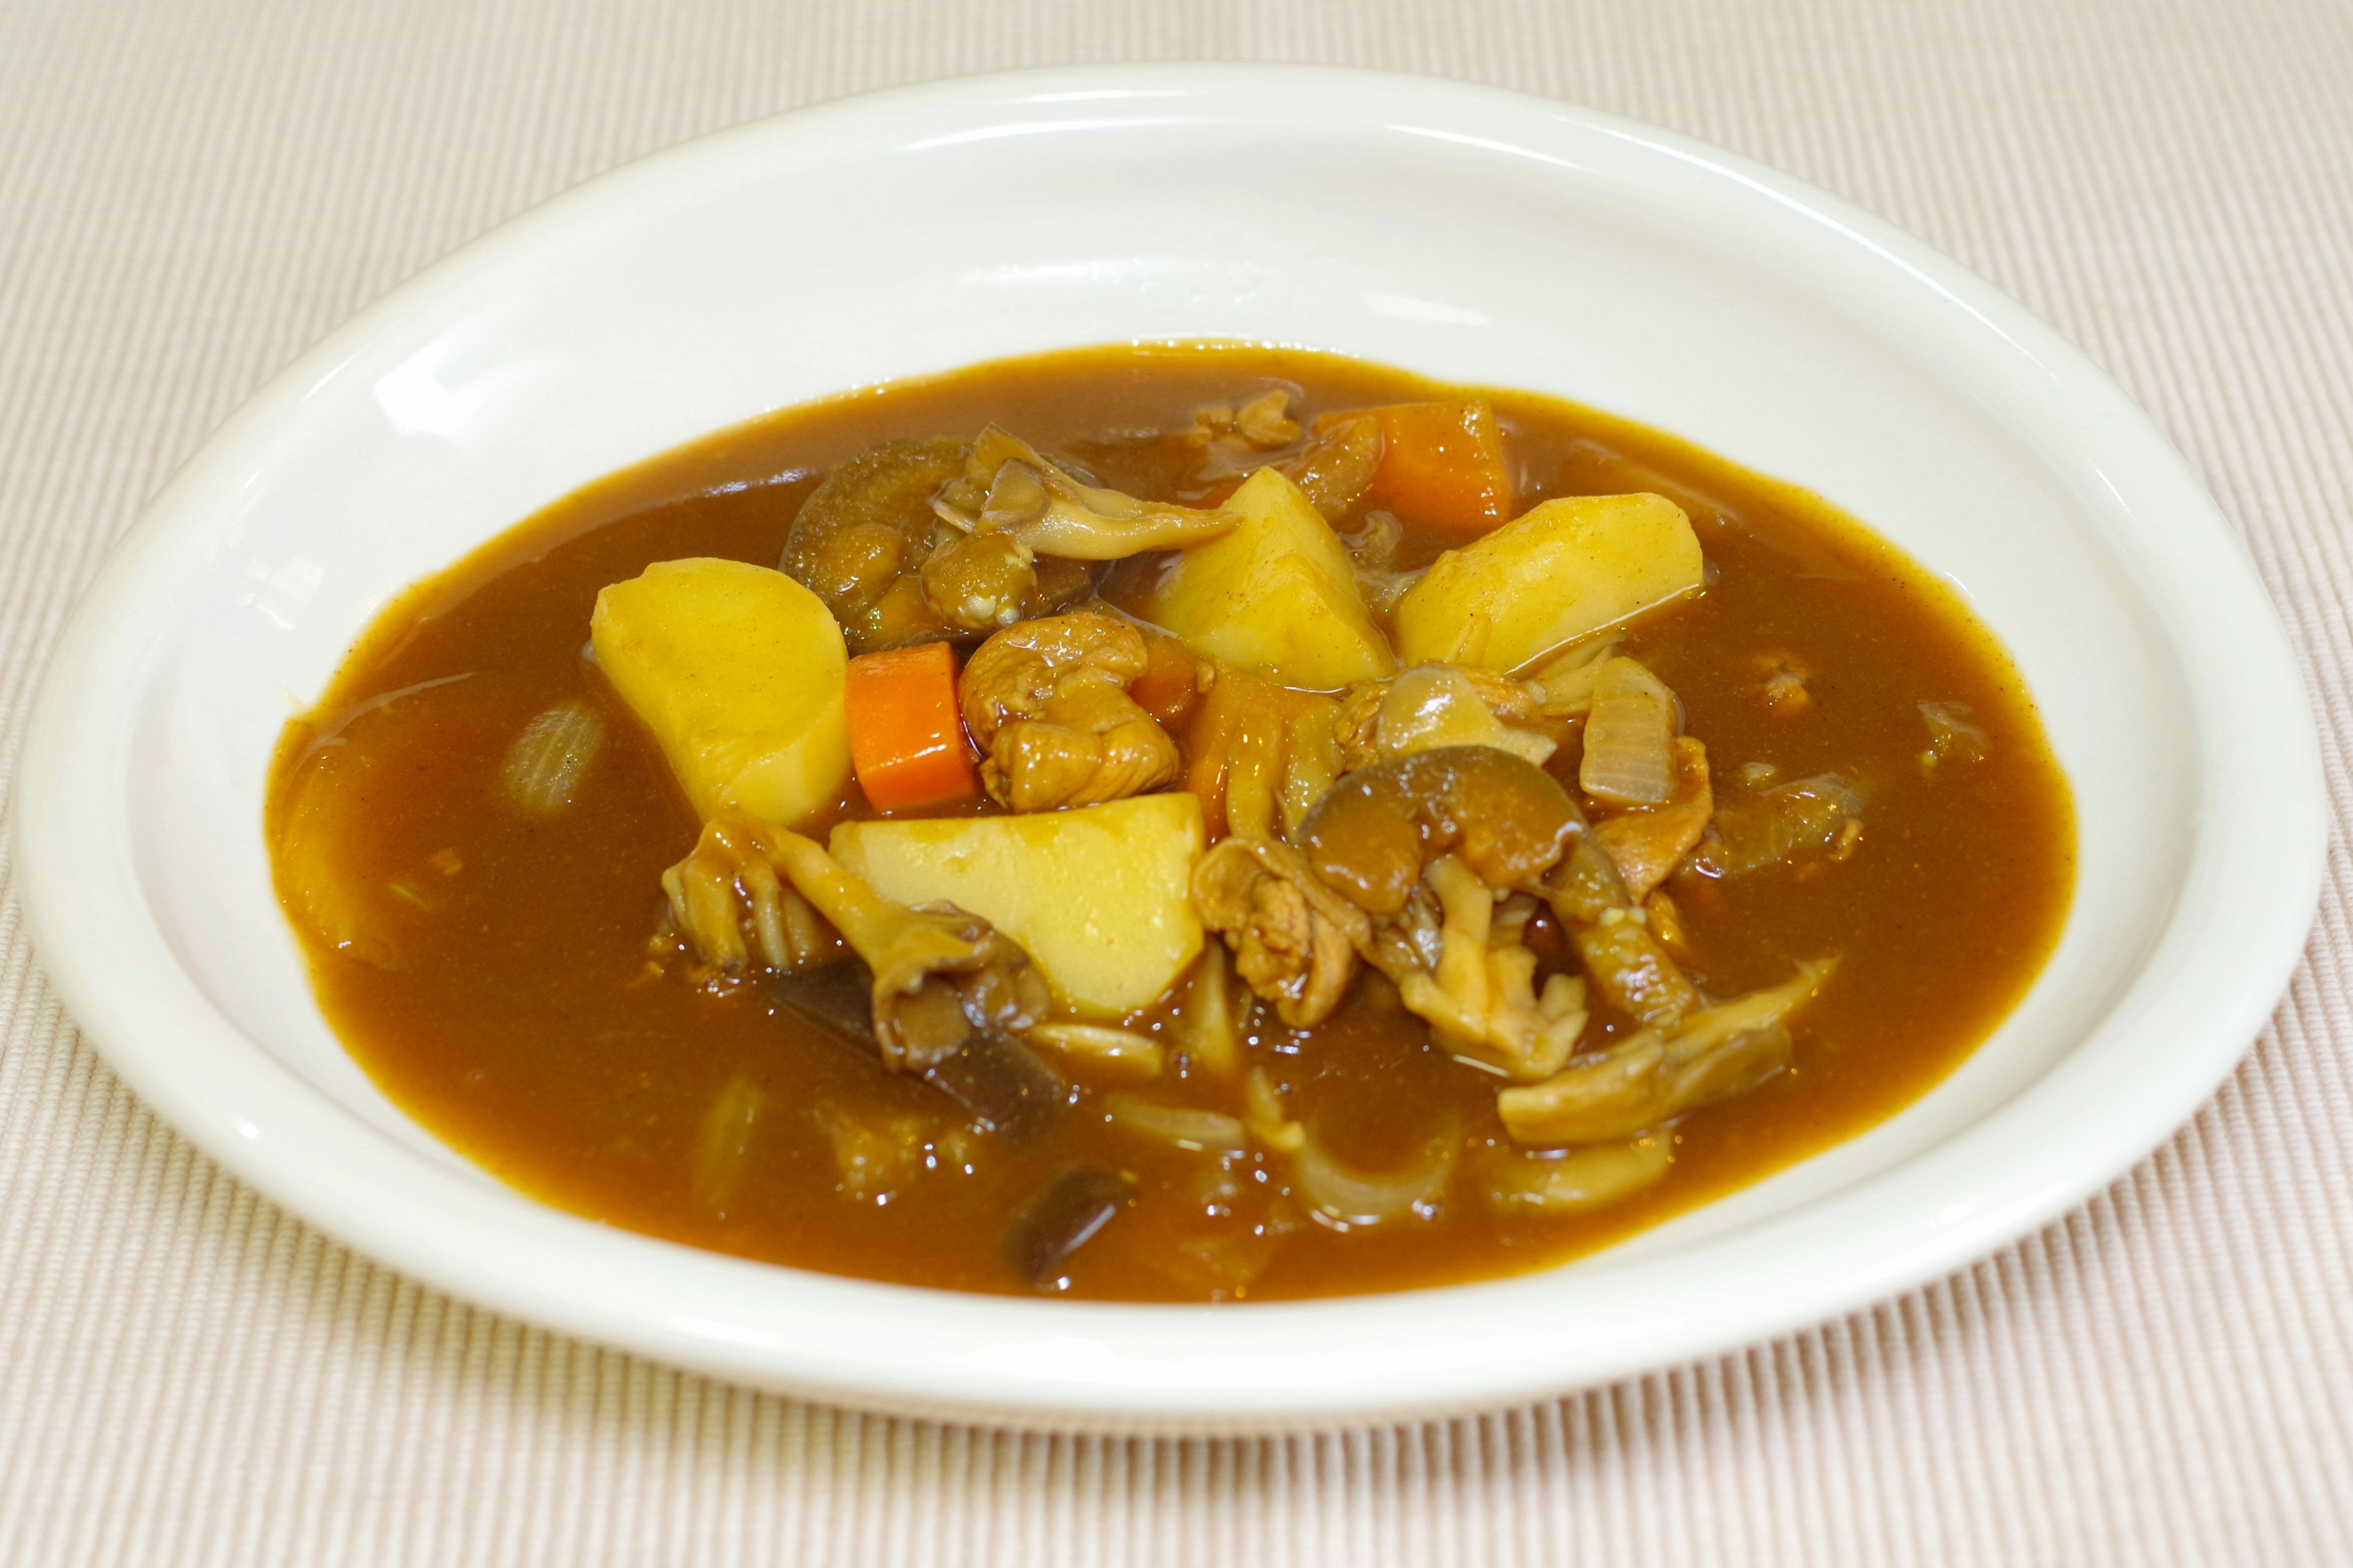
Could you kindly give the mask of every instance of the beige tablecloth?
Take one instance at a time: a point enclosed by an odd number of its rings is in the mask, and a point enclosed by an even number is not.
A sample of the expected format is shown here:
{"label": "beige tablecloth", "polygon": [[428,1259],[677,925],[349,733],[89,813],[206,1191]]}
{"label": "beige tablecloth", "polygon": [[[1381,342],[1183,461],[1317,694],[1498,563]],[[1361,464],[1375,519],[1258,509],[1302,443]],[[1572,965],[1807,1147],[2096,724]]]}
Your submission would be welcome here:
{"label": "beige tablecloth", "polygon": [[[0,1563],[2353,1563],[2353,1028],[2346,851],[2338,842],[2309,963],[2245,1066],[2190,1127],[2093,1205],[1977,1268],[1874,1310],[1722,1361],[1482,1421],[1296,1440],[1148,1443],[1014,1436],[873,1419],[752,1394],[470,1310],[343,1250],[219,1173],[130,1098],[61,1017],[7,904],[0,928]],[[347,314],[460,242],[585,176],[698,133],[863,89],[1018,65],[1174,58],[1312,60],[1458,76],[1580,101],[1688,132],[1788,168],[1911,228],[2023,299],[2114,374],[2181,447],[2244,537],[2303,653],[2340,825],[2353,799],[2353,6],[2341,0],[596,0],[293,5],[267,0],[0,2],[0,742],[14,738],[60,618],[147,496],[250,389]]]}

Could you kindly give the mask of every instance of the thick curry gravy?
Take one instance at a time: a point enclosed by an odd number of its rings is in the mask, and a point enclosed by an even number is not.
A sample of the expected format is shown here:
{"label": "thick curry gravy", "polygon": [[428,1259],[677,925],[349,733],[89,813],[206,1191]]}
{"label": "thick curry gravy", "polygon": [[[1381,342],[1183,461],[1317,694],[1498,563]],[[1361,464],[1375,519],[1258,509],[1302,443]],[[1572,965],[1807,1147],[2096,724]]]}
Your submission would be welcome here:
{"label": "thick curry gravy", "polygon": [[[1398,1289],[1520,1271],[1588,1251],[1775,1170],[1889,1116],[1947,1074],[2022,994],[2057,937],[2073,881],[2073,805],[2016,671],[1949,591],[1822,500],[1627,423],[1530,394],[1491,392],[1518,476],[1514,513],[1548,496],[1656,490],[1688,510],[1715,575],[1705,593],[1636,620],[1628,648],[1675,689],[1729,799],[1743,763],[1774,763],[1787,778],[1836,769],[1866,790],[1863,833],[1851,855],[1721,880],[1675,879],[1698,977],[1719,997],[1784,979],[1795,960],[1838,956],[1833,980],[1792,1019],[1795,1068],[1674,1124],[1674,1164],[1661,1183],[1608,1207],[1567,1217],[1498,1216],[1473,1190],[1482,1148],[1504,1142],[1490,1078],[1444,1055],[1377,974],[1361,973],[1337,1016],[1303,1036],[1257,1012],[1247,1046],[1335,1153],[1369,1169],[1400,1163],[1451,1119],[1465,1143],[1454,1195],[1429,1216],[1351,1230],[1319,1223],[1285,1197],[1282,1162],[1256,1155],[1227,1168],[1107,1124],[1085,1091],[1060,1131],[1028,1149],[969,1133],[955,1105],[814,1022],[764,985],[715,994],[649,970],[663,870],[692,847],[700,826],[656,748],[582,654],[597,590],[661,560],[709,554],[774,565],[797,508],[828,467],[892,437],[966,436],[993,420],[1134,495],[1170,495],[1173,444],[1134,433],[1182,429],[1201,404],[1235,404],[1278,382],[1297,389],[1302,414],[1435,396],[1424,380],[1331,356],[1258,348],[1183,346],[1061,353],[839,397],[725,430],[580,489],[401,597],[372,625],[312,714],[288,728],[268,807],[279,879],[327,1015],[353,1054],[396,1102],[470,1157],[541,1199],[612,1224],[750,1258],[870,1278],[976,1290],[1023,1291],[999,1243],[1009,1215],[1056,1171],[1082,1161],[1134,1173],[1138,1199],[1073,1255],[1050,1289],[1126,1300],[1267,1299]],[[597,704],[612,731],[568,810],[533,819],[503,805],[500,761],[533,716],[572,697]],[[915,1132],[921,1162],[865,1183],[844,1179],[843,1123]],[[1922,701],[1964,704],[1987,738],[1984,758],[1925,768]],[[1790,662],[1808,669],[1810,706],[1794,716],[1762,700],[1762,682]],[[301,794],[332,773],[342,808],[289,837]],[[1408,523],[1407,567],[1445,546]],[[1195,1082],[1173,1096],[1224,1105],[1223,1090]],[[1588,1042],[1626,1026],[1600,1013]]]}

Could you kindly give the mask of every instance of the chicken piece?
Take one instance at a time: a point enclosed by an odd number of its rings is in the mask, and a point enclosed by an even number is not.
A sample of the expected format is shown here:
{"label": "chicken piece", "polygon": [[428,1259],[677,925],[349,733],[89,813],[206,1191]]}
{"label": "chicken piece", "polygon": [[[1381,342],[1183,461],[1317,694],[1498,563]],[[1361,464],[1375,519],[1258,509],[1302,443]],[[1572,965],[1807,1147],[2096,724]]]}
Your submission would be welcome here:
{"label": "chicken piece", "polygon": [[1587,1021],[1583,983],[1560,973],[1549,977],[1540,997],[1532,985],[1537,960],[1522,940],[1535,900],[1516,894],[1499,910],[1492,889],[1459,859],[1448,855],[1432,862],[1424,873],[1444,912],[1435,965],[1399,962],[1411,949],[1407,942],[1374,943],[1372,956],[1397,984],[1405,1006],[1430,1024],[1435,1038],[1451,1052],[1484,1063],[1525,1082],[1548,1078],[1570,1058]]}
{"label": "chicken piece", "polygon": [[1371,941],[1371,923],[1364,912],[1322,882],[1298,853],[1267,837],[1228,837],[1198,863],[1192,879],[1193,899],[1205,926],[1225,936],[1234,952],[1237,971],[1256,994],[1273,1005],[1283,1024],[1303,1029],[1328,1018],[1356,972],[1359,953]]}
{"label": "chicken piece", "polygon": [[1752,662],[1764,679],[1753,689],[1757,697],[1777,718],[1790,719],[1800,716],[1811,710],[1813,700],[1808,682],[1813,672],[1805,661],[1787,651],[1778,650],[1765,653]]}
{"label": "chicken piece", "polygon": [[1788,1064],[1791,1044],[1784,1018],[1817,992],[1835,967],[1834,962],[1799,964],[1793,979],[1694,1015],[1671,1033],[1645,1028],[1603,1051],[1576,1060],[1545,1081],[1500,1092],[1498,1110],[1514,1140],[1531,1146],[1555,1146],[1630,1138],[1678,1115],[1746,1090]]}
{"label": "chicken piece", "polygon": [[947,540],[933,552],[920,569],[919,579],[926,605],[949,626],[966,632],[989,631],[1018,621],[1039,588],[1038,559],[1034,552],[1008,532],[974,533]]}
{"label": "chicken piece", "polygon": [[[1196,410],[1194,427],[1184,436],[1198,451],[1193,473],[1204,499],[1219,502],[1261,467],[1272,467],[1296,486],[1319,515],[1334,523],[1349,512],[1370,488],[1383,451],[1380,420],[1369,412],[1323,415],[1315,421],[1313,435],[1302,445],[1299,423],[1288,416],[1288,393],[1277,389],[1237,409],[1215,405]],[[1383,578],[1419,575],[1389,574],[1385,559],[1365,570],[1368,589]]]}
{"label": "chicken piece", "polygon": [[1240,521],[1229,512],[1141,500],[1115,490],[1089,485],[1021,440],[992,424],[975,440],[959,478],[943,487],[931,502],[936,515],[957,531],[976,537],[1004,533],[1034,553],[1081,561],[1115,561],[1145,551],[1179,549],[1229,533]]}
{"label": "chicken piece", "polygon": [[1199,479],[1214,480],[1244,476],[1264,462],[1265,454],[1294,444],[1302,435],[1300,425],[1288,415],[1289,391],[1277,387],[1238,407],[1209,405],[1196,409],[1193,426],[1183,437],[1200,450],[1194,470]]}
{"label": "chicken piece", "polygon": [[739,892],[748,903],[762,957],[776,967],[775,955],[822,951],[816,940],[797,950],[787,915],[763,920],[760,902],[765,895],[783,911],[780,873],[819,929],[834,931],[871,969],[873,1029],[886,1066],[895,1070],[925,1071],[956,1053],[976,1032],[1025,1030],[1046,1016],[1050,994],[1021,949],[981,919],[948,905],[912,907],[883,898],[807,837],[737,816],[708,825],[695,853],[664,875],[678,923],[707,961],[723,969],[744,967],[750,955],[743,933]]}
{"label": "chicken piece", "polygon": [[1381,422],[1376,415],[1361,412],[1322,416],[1314,423],[1313,436],[1302,451],[1273,465],[1295,484],[1326,520],[1337,520],[1350,510],[1370,488],[1378,468],[1383,450]]}
{"label": "chicken piece", "polygon": [[1144,637],[1134,626],[1102,614],[1081,612],[1022,622],[996,634],[971,657],[959,684],[965,727],[986,755],[980,772],[990,796],[1018,813],[1098,804],[1158,789],[1176,777],[1181,759],[1171,738],[1127,693],[1149,663]]}
{"label": "chicken piece", "polygon": [[1417,667],[1388,679],[1357,683],[1342,700],[1336,729],[1344,769],[1354,770],[1387,759],[1444,746],[1472,744],[1494,746],[1540,766],[1554,753],[1566,731],[1547,721],[1526,685],[1479,668],[1437,664]]}
{"label": "chicken piece", "polygon": [[1665,804],[1652,808],[1630,810],[1600,823],[1593,831],[1599,843],[1609,853],[1625,884],[1630,903],[1641,903],[1668,877],[1702,838],[1715,808],[1704,744],[1692,736],[1679,736],[1672,742],[1677,773],[1674,790]]}

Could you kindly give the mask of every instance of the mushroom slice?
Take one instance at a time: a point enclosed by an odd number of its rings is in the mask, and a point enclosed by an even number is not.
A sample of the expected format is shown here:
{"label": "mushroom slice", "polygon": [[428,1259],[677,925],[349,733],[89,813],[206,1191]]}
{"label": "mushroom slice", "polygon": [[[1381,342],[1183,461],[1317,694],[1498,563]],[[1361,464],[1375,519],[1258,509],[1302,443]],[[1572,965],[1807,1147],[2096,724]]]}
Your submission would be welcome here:
{"label": "mushroom slice", "polygon": [[1023,951],[982,918],[944,904],[913,907],[886,899],[844,868],[813,840],[777,829],[770,835],[771,853],[799,892],[828,918],[871,970],[875,1035],[886,1065],[896,1070],[925,1071],[960,1049],[975,1031],[1018,1032],[1040,1020],[1049,1006],[1048,990]]}
{"label": "mushroom slice", "polygon": [[1355,973],[1358,952],[1370,942],[1371,923],[1364,912],[1322,882],[1298,853],[1269,838],[1252,836],[1224,838],[1195,866],[1192,897],[1205,926],[1224,935],[1233,947],[1238,973],[1258,995],[1272,1004],[1282,1021],[1291,1027],[1310,1027],[1331,1016]]}
{"label": "mushroom slice", "polygon": [[1034,553],[1085,561],[1119,560],[1145,551],[1179,549],[1229,533],[1241,520],[1229,512],[1141,500],[1116,490],[1088,485],[1002,428],[991,424],[974,442],[962,483],[945,487],[933,503],[937,515],[955,528],[971,533],[1007,532]]}
{"label": "mushroom slice", "polygon": [[1181,764],[1176,746],[1155,721],[1127,692],[1150,662],[1146,644],[1136,627],[1103,614],[1078,612],[1017,623],[991,637],[968,660],[959,683],[963,717],[975,742],[986,753],[980,773],[991,796],[1016,811],[1028,812],[1103,803],[1158,788],[1175,779]]}
{"label": "mushroom slice", "polygon": [[1540,1083],[1502,1090],[1496,1102],[1504,1125],[1515,1142],[1535,1146],[1556,1146],[1630,1138],[1672,1118],[1751,1088],[1788,1064],[1791,1046],[1784,1018],[1814,994],[1834,968],[1834,961],[1799,964],[1793,979],[1694,1015],[1672,1035],[1644,1028],[1609,1049],[1572,1061],[1564,1070]]}
{"label": "mushroom slice", "polygon": [[1405,1007],[1430,1023],[1436,1040],[1451,1052],[1493,1067],[1524,1082],[1542,1079],[1558,1071],[1572,1054],[1587,1021],[1583,983],[1564,974],[1550,976],[1540,996],[1532,986],[1537,959],[1521,940],[1535,900],[1516,894],[1499,911],[1492,890],[1459,859],[1446,856],[1432,863],[1425,875],[1443,910],[1440,952],[1434,969],[1394,961],[1406,951],[1404,943],[1376,943],[1373,955],[1397,984]]}
{"label": "mushroom slice", "polygon": [[744,932],[746,912],[759,956],[767,966],[788,973],[837,953],[843,941],[871,970],[872,1027],[886,1067],[924,1072],[957,1051],[977,1031],[1018,1032],[1042,1019],[1049,1004],[1048,990],[1021,949],[982,919],[948,905],[912,907],[886,899],[844,868],[811,839],[736,816],[707,824],[695,852],[663,874],[674,921],[707,961],[723,971],[743,970],[754,956]]}
{"label": "mushroom slice", "polygon": [[1569,939],[1595,987],[1618,1009],[1653,1029],[1673,1029],[1701,1005],[1697,989],[1647,929],[1646,918],[1639,910],[1609,909],[1594,923],[1570,927]]}
{"label": "mushroom slice", "polygon": [[1298,840],[1316,875],[1366,911],[1376,916],[1394,914],[1404,907],[1430,860],[1453,853],[1493,889],[1534,888],[1579,835],[1582,820],[1559,784],[1526,760],[1491,746],[1446,746],[1387,760],[1342,776],[1300,825]]}
{"label": "mushroom slice", "polygon": [[1839,773],[1826,773],[1783,783],[1752,795],[1734,799],[1717,813],[1704,841],[1692,857],[1693,868],[1708,877],[1731,878],[1817,856],[1836,860],[1851,851],[1861,833],[1864,797],[1861,791]]}
{"label": "mushroom slice", "polygon": [[791,975],[831,963],[847,954],[839,934],[795,889],[779,879],[763,830],[748,819],[730,818],[707,822],[693,851],[661,875],[672,922],[707,963],[726,975],[756,967]]}
{"label": "mushroom slice", "polygon": [[1672,1028],[1702,1003],[1696,988],[1648,928],[1648,914],[1633,902],[1615,863],[1592,831],[1579,834],[1547,877],[1541,890],[1567,933],[1594,989],[1617,1008],[1653,1028]]}
{"label": "mushroom slice", "polygon": [[1023,1280],[1036,1289],[1054,1283],[1065,1260],[1097,1234],[1117,1214],[1134,1201],[1137,1184],[1132,1175],[1081,1164],[1064,1170],[1035,1193],[1009,1223],[1003,1242],[1005,1258]]}

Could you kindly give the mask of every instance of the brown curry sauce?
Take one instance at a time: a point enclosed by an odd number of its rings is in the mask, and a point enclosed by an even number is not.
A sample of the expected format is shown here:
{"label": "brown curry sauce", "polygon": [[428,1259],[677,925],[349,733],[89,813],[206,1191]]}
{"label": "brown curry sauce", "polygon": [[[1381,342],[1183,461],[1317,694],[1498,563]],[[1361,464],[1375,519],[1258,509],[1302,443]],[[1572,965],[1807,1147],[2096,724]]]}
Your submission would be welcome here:
{"label": "brown curry sauce", "polygon": [[[1455,1195],[1428,1216],[1349,1230],[1317,1222],[1285,1198],[1280,1161],[1214,1162],[1109,1126],[1084,1093],[1060,1131],[1029,1149],[965,1133],[957,1108],[753,985],[717,995],[648,971],[663,870],[694,845],[699,825],[655,746],[582,655],[596,592],[656,561],[706,554],[774,565],[797,507],[828,467],[889,437],[968,434],[993,420],[1136,495],[1170,494],[1171,443],[1198,405],[1239,403],[1274,383],[1296,388],[1302,416],[1461,392],[1336,356],[1245,346],[1081,350],[997,363],[778,412],[645,461],[563,499],[395,601],[364,634],[312,714],[290,725],[274,773],[267,821],[280,880],[328,1019],[387,1095],[437,1135],[517,1187],[572,1212],[703,1247],[829,1272],[968,1290],[1024,1291],[999,1243],[1009,1215],[1060,1169],[1085,1161],[1134,1173],[1139,1197],[1071,1258],[1051,1289],[1123,1300],[1277,1299],[1434,1285],[1539,1268],[1594,1249],[1774,1171],[1886,1118],[1943,1079],[2023,994],[2058,936],[2073,883],[2073,805],[2009,659],[1948,589],[1828,503],[1644,428],[1536,395],[1490,390],[1519,479],[1514,514],[1550,496],[1654,490],[1684,506],[1714,572],[1705,593],[1636,619],[1628,647],[1677,692],[1727,795],[1743,763],[1774,763],[1787,778],[1835,769],[1865,786],[1864,834],[1846,858],[1672,884],[1706,989],[1722,997],[1786,979],[1795,960],[1838,955],[1836,976],[1792,1021],[1796,1066],[1747,1093],[1683,1118],[1666,1179],[1613,1205],[1569,1217],[1500,1217],[1466,1187],[1485,1141],[1504,1143],[1490,1078],[1447,1057],[1377,975],[1362,973],[1338,1015],[1303,1036],[1257,1012],[1247,1046],[1335,1154],[1369,1169],[1401,1162],[1451,1116],[1467,1143]],[[568,810],[534,819],[503,803],[498,768],[518,731],[550,705],[583,697],[607,712],[612,732]],[[842,1178],[842,1122],[920,1129],[922,1162],[863,1190]],[[1965,704],[1989,741],[1983,759],[1924,767],[1923,700]],[[331,844],[290,843],[287,825],[303,789],[331,771],[349,806]],[[1794,661],[1809,670],[1805,712],[1777,711],[1759,693],[1772,669]],[[1177,1081],[1172,1097],[1237,1110],[1222,1089]],[[344,921],[316,918],[319,878],[356,912]],[[1408,568],[1445,546],[1408,523]]]}

